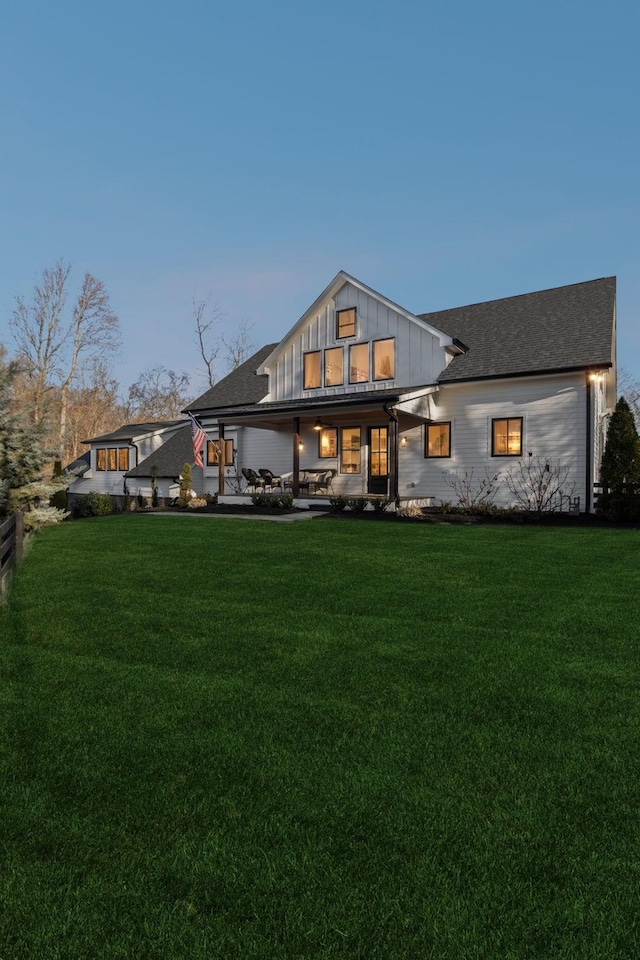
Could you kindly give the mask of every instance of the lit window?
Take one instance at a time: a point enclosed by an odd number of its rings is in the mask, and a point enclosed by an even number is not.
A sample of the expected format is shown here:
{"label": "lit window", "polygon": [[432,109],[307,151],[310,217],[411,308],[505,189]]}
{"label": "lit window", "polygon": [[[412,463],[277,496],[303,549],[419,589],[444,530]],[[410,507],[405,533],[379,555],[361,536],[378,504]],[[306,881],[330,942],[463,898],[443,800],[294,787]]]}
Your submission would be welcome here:
{"label": "lit window", "polygon": [[333,458],[337,457],[337,428],[322,428],[319,433],[319,458]]}
{"label": "lit window", "polygon": [[304,354],[304,389],[319,388],[321,385],[321,351],[315,351]]}
{"label": "lit window", "polygon": [[[219,458],[218,453],[219,441],[212,441],[208,440],[206,447],[206,460],[207,466],[219,465]],[[224,440],[225,448],[225,465],[229,466],[233,465],[233,440]]]}
{"label": "lit window", "polygon": [[109,448],[107,451],[107,471],[116,471],[117,467],[117,448]]}
{"label": "lit window", "polygon": [[129,468],[129,452],[128,448],[118,448],[118,470],[122,472],[126,472]]}
{"label": "lit window", "polygon": [[342,385],[344,381],[343,366],[343,349],[340,347],[325,350],[325,387]]}
{"label": "lit window", "polygon": [[352,474],[361,472],[361,433],[359,427],[347,427],[341,429],[341,472]]}
{"label": "lit window", "polygon": [[395,343],[393,339],[374,341],[373,346],[373,380],[393,379],[395,372]]}
{"label": "lit window", "polygon": [[512,419],[494,419],[492,422],[492,456],[520,456],[522,452],[522,438],[523,418],[514,418]]}
{"label": "lit window", "polygon": [[369,380],[369,343],[351,345],[349,352],[350,356],[349,383],[365,382]]}
{"label": "lit window", "polygon": [[336,338],[344,338],[356,335],[356,311],[355,307],[336,311]]}
{"label": "lit window", "polygon": [[444,423],[438,423],[428,424],[426,430],[426,443],[425,456],[430,457],[450,457],[450,446],[451,424],[448,422]]}
{"label": "lit window", "polygon": [[106,450],[103,448],[96,450],[96,471],[106,471]]}

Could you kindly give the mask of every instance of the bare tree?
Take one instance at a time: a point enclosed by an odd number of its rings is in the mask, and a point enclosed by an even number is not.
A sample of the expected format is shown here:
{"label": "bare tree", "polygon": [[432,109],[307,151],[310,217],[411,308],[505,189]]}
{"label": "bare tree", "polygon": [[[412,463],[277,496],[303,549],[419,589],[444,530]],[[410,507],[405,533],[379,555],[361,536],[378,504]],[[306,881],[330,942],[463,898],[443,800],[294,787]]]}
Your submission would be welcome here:
{"label": "bare tree", "polygon": [[499,474],[493,475],[486,467],[484,477],[474,479],[474,472],[473,468],[469,471],[465,471],[464,475],[452,474],[445,477],[445,481],[454,491],[458,499],[458,504],[463,507],[472,509],[492,504],[498,491]]}
{"label": "bare tree", "polygon": [[63,462],[68,463],[80,456],[85,450],[82,441],[101,434],[110,432],[126,420],[126,411],[119,399],[119,384],[110,374],[107,365],[102,361],[96,361],[88,367],[83,369],[78,381],[69,391],[68,398],[66,444],[62,454]]}
{"label": "bare tree", "polygon": [[41,279],[35,286],[30,301],[18,296],[9,324],[17,347],[18,359],[31,385],[33,421],[39,423],[44,420],[54,399],[59,448],[64,449],[66,437],[68,393],[83,363],[103,361],[116,352],[120,344],[119,321],[111,309],[108,293],[103,283],[87,272],[70,314],[66,310],[70,286],[71,266],[60,260],[54,267],[43,270]]}
{"label": "bare tree", "polygon": [[633,414],[636,426],[640,432],[640,381],[629,371],[624,368],[620,368],[618,372],[618,390],[619,396],[624,396]]}
{"label": "bare tree", "polygon": [[240,366],[256,350],[256,344],[251,335],[251,331],[255,325],[253,322],[247,319],[241,319],[233,335],[222,335],[222,342],[226,350],[225,359],[228,373]]}
{"label": "bare tree", "polygon": [[568,480],[569,468],[556,463],[550,458],[535,456],[530,451],[527,456],[521,458],[509,467],[504,476],[504,482],[510,492],[515,498],[519,508],[529,511],[542,512],[562,511],[563,506],[571,501],[575,490],[575,483]]}
{"label": "bare tree", "polygon": [[147,422],[179,419],[190,398],[190,376],[186,373],[179,374],[160,365],[158,365],[142,373],[136,382],[130,386],[128,393],[128,402],[126,406],[127,419]]}
{"label": "bare tree", "polygon": [[209,300],[197,300],[193,297],[193,316],[195,321],[197,341],[209,386],[213,386],[216,380],[214,365],[221,348],[221,339],[213,337],[213,329],[223,316],[217,305],[210,304]]}

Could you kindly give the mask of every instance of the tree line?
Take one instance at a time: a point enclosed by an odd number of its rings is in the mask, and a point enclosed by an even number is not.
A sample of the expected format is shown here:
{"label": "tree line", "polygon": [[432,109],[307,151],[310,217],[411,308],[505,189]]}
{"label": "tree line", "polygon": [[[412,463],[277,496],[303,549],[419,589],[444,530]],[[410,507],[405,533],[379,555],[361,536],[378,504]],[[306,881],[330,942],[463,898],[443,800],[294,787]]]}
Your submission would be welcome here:
{"label": "tree line", "polygon": [[[43,271],[28,296],[17,295],[9,322],[12,343],[0,346],[0,361],[4,364],[8,409],[16,423],[33,426],[50,453],[67,465],[87,450],[81,441],[110,431],[126,422],[148,422],[178,419],[196,391],[189,374],[158,365],[145,369],[123,395],[113,369],[122,344],[121,326],[104,283],[89,272],[76,284],[70,264],[61,261]],[[255,347],[251,337],[252,322],[243,319],[230,332],[223,329],[224,315],[210,299],[193,299],[191,316],[194,345],[206,386],[214,386],[220,369],[224,374],[245,361]]]}

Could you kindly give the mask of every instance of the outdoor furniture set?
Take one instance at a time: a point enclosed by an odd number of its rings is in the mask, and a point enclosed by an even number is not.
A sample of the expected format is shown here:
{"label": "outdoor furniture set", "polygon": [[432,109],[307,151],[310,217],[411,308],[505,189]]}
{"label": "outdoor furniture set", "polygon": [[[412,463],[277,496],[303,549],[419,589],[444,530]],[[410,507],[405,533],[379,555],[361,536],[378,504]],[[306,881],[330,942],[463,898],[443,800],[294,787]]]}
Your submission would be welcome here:
{"label": "outdoor furniture set", "polygon": [[[279,487],[282,491],[286,490],[293,491],[293,473],[287,473],[280,475],[276,475],[271,471],[263,468],[257,472],[249,468],[242,468],[242,473],[246,482],[245,491],[272,490]],[[334,468],[322,471],[304,470],[299,473],[299,489],[301,494],[306,495],[328,494],[333,492],[332,481],[337,472]]]}

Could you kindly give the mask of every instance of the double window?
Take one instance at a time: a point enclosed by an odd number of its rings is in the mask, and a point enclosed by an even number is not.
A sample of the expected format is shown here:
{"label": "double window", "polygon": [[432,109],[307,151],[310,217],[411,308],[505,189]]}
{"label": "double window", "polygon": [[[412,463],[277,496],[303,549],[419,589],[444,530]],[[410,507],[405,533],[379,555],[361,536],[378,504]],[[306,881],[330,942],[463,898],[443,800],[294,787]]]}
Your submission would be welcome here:
{"label": "double window", "polygon": [[523,422],[523,417],[518,418],[500,419],[492,419],[492,448],[491,455],[495,457],[500,456],[521,456],[522,452]]}
{"label": "double window", "polygon": [[[207,466],[219,465],[219,441],[215,441],[207,440],[206,451],[206,462]],[[223,440],[224,446],[225,465],[229,466],[233,465],[233,440]]]}
{"label": "double window", "polygon": [[425,456],[431,458],[447,458],[451,456],[451,422],[443,422],[441,423],[431,423],[427,424],[425,434]]}
{"label": "double window", "polygon": [[98,448],[96,451],[96,471],[105,471],[126,472],[129,468],[129,447],[121,447],[119,448]]}

